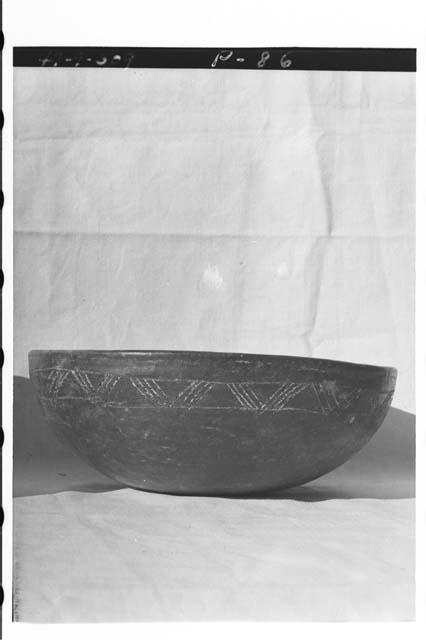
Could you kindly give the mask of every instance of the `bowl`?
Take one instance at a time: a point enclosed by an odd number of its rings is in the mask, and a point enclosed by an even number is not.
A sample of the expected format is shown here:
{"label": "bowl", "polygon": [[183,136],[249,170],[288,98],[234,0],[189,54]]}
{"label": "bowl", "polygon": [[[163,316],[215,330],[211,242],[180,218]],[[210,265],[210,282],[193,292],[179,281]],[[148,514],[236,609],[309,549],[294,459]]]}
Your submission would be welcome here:
{"label": "bowl", "polygon": [[95,469],[125,485],[151,491],[187,495],[244,495],[264,493],[307,483],[341,465],[365,445],[383,422],[393,397],[397,374],[396,369],[313,358],[229,353],[166,351],[37,351],[29,353],[30,376],[44,410],[60,438],[65,440]]}

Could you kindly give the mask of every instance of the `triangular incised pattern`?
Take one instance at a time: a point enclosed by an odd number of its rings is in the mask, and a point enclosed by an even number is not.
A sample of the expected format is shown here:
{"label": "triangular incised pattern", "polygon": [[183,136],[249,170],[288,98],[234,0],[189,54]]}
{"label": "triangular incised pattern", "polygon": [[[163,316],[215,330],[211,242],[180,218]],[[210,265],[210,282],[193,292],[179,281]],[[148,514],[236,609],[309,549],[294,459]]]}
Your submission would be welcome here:
{"label": "triangular incised pattern", "polygon": [[[362,389],[341,387],[335,381],[313,382],[294,382],[288,379],[281,382],[253,382],[168,379],[157,378],[140,375],[121,375],[75,369],[52,368],[34,371],[36,385],[42,397],[50,401],[81,399],[110,406],[121,406],[186,409],[223,409],[261,412],[278,412],[288,410],[300,410],[326,414],[350,409],[355,410],[359,399],[364,393]],[[381,396],[373,398],[378,406],[382,404]],[[383,394],[383,403],[387,394]]]}

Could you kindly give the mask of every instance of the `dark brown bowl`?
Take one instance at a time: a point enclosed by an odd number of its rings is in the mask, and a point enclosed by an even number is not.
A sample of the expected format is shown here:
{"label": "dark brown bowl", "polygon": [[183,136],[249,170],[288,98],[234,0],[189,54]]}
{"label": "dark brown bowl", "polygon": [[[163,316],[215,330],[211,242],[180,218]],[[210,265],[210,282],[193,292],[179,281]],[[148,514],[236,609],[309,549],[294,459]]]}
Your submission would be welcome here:
{"label": "dark brown bowl", "polygon": [[44,409],[60,435],[97,470],[124,484],[146,490],[176,494],[221,495],[254,494],[304,484],[336,468],[364,446],[383,422],[393,397],[397,374],[395,369],[312,358],[225,353],[162,351],[32,351],[29,355],[30,375]]}

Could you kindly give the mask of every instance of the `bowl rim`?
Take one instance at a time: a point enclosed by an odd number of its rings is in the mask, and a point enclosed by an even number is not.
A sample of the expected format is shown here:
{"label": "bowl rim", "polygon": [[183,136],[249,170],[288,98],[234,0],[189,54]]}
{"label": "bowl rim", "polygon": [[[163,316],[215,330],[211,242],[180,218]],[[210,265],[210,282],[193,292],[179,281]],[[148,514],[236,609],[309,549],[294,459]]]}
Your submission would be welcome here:
{"label": "bowl rim", "polygon": [[384,365],[375,365],[364,363],[349,361],[326,358],[319,358],[308,356],[299,356],[284,354],[270,354],[264,353],[242,352],[209,351],[205,350],[178,350],[156,349],[137,350],[127,349],[33,349],[28,352],[28,358],[47,355],[69,356],[72,357],[89,355],[94,357],[99,356],[111,357],[120,355],[127,356],[156,356],[185,357],[192,356],[214,358],[240,358],[261,359],[270,358],[276,360],[285,360],[298,362],[317,367],[323,367],[339,366],[355,368],[359,370],[373,371],[389,374],[395,376],[399,373],[396,367]]}

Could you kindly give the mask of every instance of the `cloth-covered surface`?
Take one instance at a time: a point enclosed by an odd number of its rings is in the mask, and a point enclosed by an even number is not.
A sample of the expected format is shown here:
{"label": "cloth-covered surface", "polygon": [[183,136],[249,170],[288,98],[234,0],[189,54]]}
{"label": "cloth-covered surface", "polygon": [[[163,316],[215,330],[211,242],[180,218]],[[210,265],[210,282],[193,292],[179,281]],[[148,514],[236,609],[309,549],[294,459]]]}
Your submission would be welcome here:
{"label": "cloth-covered surface", "polygon": [[[15,310],[14,489],[14,607],[16,620],[45,622],[228,619],[300,620],[406,620],[414,617],[414,255],[415,74],[391,73],[18,68],[15,72],[14,122],[15,130]],[[394,406],[381,430],[364,450],[338,470],[303,488],[254,500],[209,499],[155,495],[119,487],[85,465],[66,446],[54,440],[38,412],[27,375],[27,351],[37,348],[193,349],[304,355],[395,366],[400,370]]]}
{"label": "cloth-covered surface", "polygon": [[287,499],[237,500],[173,497],[124,489],[107,493],[92,494],[72,492],[16,499],[17,540],[19,545],[16,561],[19,572],[15,585],[14,604],[17,619],[29,622],[110,622],[217,620],[356,621],[413,620],[413,539],[407,532],[407,524],[413,517],[413,500],[336,500],[306,503]]}

